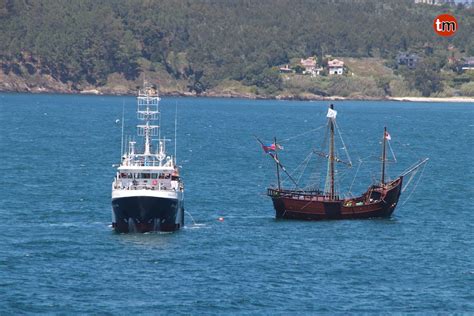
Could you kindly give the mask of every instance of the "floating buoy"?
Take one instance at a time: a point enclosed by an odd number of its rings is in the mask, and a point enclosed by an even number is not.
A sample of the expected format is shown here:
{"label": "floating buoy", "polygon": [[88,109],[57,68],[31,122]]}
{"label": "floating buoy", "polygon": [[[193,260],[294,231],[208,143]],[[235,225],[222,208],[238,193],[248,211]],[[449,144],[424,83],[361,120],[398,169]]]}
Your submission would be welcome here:
{"label": "floating buoy", "polygon": [[221,222],[224,221],[224,217],[219,217],[218,220],[219,221]]}
{"label": "floating buoy", "polygon": [[117,124],[121,121],[119,119],[116,119],[115,123]]}

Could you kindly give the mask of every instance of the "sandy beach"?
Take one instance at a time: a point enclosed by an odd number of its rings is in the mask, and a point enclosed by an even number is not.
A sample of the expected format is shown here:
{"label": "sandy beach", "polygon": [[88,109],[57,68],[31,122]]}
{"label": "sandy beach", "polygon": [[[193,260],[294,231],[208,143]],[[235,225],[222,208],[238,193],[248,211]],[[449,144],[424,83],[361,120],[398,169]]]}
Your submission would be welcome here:
{"label": "sandy beach", "polygon": [[472,97],[452,97],[446,98],[426,97],[390,97],[389,100],[399,101],[420,102],[473,102],[474,104],[474,98]]}

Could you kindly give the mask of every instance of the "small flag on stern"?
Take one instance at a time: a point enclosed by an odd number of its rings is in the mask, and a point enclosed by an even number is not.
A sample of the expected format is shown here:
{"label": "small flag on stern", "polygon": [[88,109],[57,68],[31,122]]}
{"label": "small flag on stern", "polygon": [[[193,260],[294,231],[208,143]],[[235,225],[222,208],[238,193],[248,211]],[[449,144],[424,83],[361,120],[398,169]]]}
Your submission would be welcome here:
{"label": "small flag on stern", "polygon": [[330,108],[328,108],[327,118],[330,118],[335,119],[337,115],[337,111]]}
{"label": "small flag on stern", "polygon": [[385,132],[385,139],[387,140],[391,140],[391,138],[390,134],[386,131]]}

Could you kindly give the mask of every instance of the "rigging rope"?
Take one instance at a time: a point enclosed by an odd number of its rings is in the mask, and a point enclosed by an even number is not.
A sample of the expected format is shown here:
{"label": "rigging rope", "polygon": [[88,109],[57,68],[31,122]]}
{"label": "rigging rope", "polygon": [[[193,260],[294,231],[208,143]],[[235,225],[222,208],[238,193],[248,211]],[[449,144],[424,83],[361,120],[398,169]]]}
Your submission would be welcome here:
{"label": "rigging rope", "polygon": [[354,195],[352,192],[352,188],[354,184],[359,171],[362,164],[363,163],[362,160],[360,160],[355,174],[352,182],[349,188],[348,192],[351,196],[355,196]]}
{"label": "rigging rope", "polygon": [[[301,167],[306,160],[306,162],[301,172],[301,173],[297,179],[298,184],[299,183],[306,169],[313,154],[312,150],[305,159],[300,165]],[[295,174],[296,172],[297,168],[296,170],[295,168]],[[299,166],[298,167],[299,169]]]}
{"label": "rigging rope", "polygon": [[387,140],[387,142],[389,146],[389,148],[394,159],[394,162],[397,162],[397,160],[391,145],[389,140],[388,142]]}
{"label": "rigging rope", "polygon": [[416,157],[419,156],[419,152],[408,143],[405,144],[398,140],[393,140],[390,142],[394,142],[394,144],[396,144],[401,147],[403,147],[403,152],[409,152],[411,156],[412,155]]}
{"label": "rigging rope", "polygon": [[426,164],[424,164],[419,177],[413,189],[410,193],[406,200],[403,202],[402,206],[404,206],[410,198],[416,189],[423,175],[424,169],[425,171]]}
{"label": "rigging rope", "polygon": [[336,121],[335,123],[336,129],[337,131],[342,144],[343,144],[343,146],[345,153],[350,165],[352,165],[352,162],[349,154],[345,143],[342,137],[341,129],[337,123]]}
{"label": "rigging rope", "polygon": [[279,140],[279,143],[282,143],[287,142],[291,140],[302,136],[318,130],[323,128],[326,126],[321,126],[315,129],[311,130],[310,130],[298,135],[281,140]]}
{"label": "rigging rope", "polygon": [[411,174],[410,177],[405,185],[402,189],[402,193],[405,192],[405,191],[413,179],[416,174],[418,173],[419,169],[414,170]]}

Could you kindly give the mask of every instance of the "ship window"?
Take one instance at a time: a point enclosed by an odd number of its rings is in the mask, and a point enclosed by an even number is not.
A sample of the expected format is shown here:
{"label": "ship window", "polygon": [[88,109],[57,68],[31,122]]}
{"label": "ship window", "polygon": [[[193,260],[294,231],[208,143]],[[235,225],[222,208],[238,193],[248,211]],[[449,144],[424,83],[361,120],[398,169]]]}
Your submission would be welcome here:
{"label": "ship window", "polygon": [[142,173],[142,178],[145,179],[149,179],[150,178],[150,174],[148,173]]}
{"label": "ship window", "polygon": [[151,173],[152,179],[157,179],[158,175],[156,173],[152,173],[154,174],[152,174]]}

